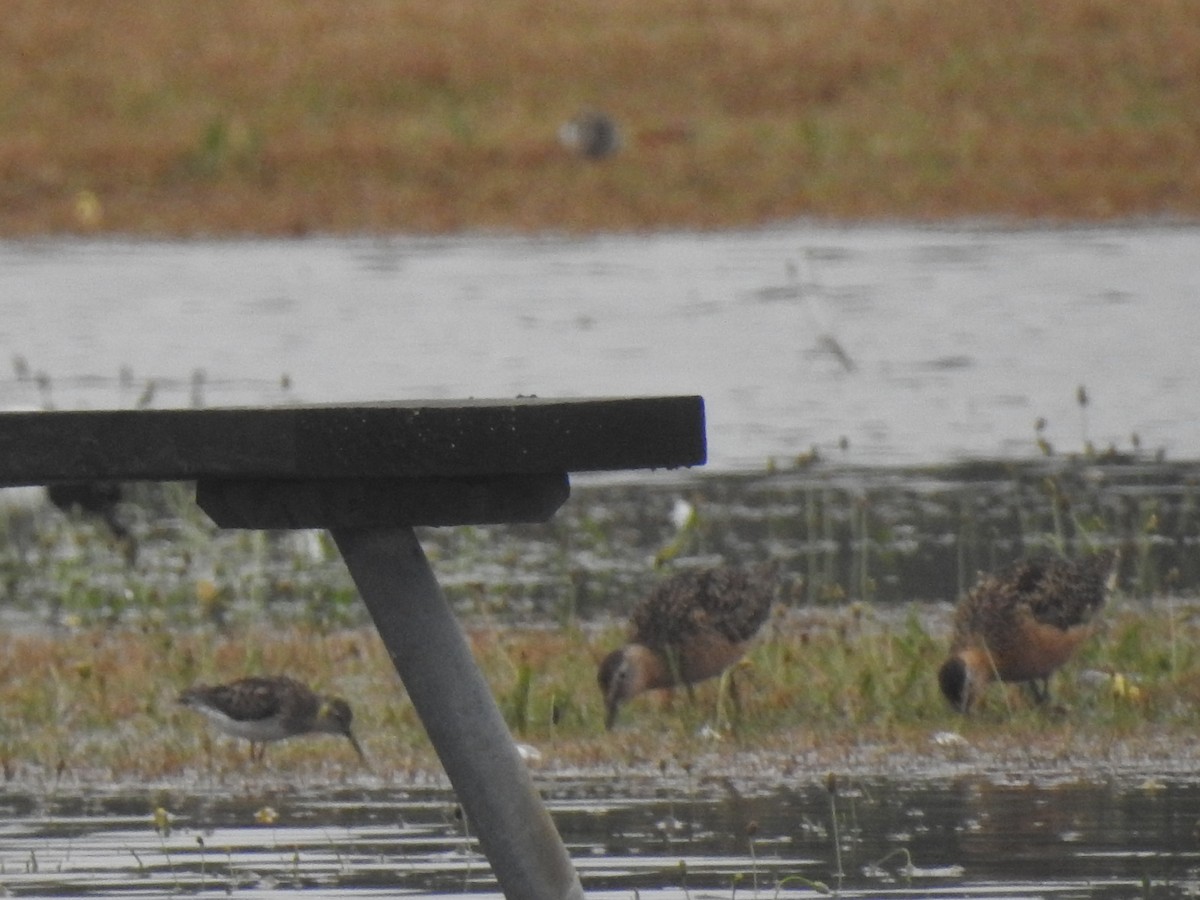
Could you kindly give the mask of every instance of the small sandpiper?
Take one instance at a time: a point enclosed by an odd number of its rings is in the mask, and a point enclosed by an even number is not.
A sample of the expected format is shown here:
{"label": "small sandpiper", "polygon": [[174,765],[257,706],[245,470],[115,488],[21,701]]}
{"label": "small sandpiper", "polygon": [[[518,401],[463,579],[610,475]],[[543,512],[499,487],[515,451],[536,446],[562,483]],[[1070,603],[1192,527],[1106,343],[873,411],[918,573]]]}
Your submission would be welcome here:
{"label": "small sandpiper", "polygon": [[778,587],[778,565],[770,563],[752,568],[728,567],[683,570],[660,583],[636,607],[631,617],[632,634],[628,643],[608,654],[599,667],[598,681],[606,706],[606,728],[612,729],[620,705],[642,692],[691,684],[719,675],[743,656],[750,642],[769,615]]}
{"label": "small sandpiper", "polygon": [[1048,700],[1050,676],[1069,659],[1076,649],[1094,631],[1094,620],[1116,583],[1120,555],[1118,551],[1106,550],[1075,562],[1061,559],[1032,559],[1015,564],[998,574],[983,576],[956,608],[950,654],[937,673],[941,691],[954,708],[966,713],[991,680],[1028,683],[1037,703]]}
{"label": "small sandpiper", "polygon": [[183,691],[177,701],[203,714],[222,732],[251,742],[251,759],[261,761],[266,743],[311,733],[344,734],[361,760],[365,761],[365,754],[351,730],[352,710],[346,701],[338,697],[318,695],[304,684],[286,676],[254,676],[219,685],[198,685]]}

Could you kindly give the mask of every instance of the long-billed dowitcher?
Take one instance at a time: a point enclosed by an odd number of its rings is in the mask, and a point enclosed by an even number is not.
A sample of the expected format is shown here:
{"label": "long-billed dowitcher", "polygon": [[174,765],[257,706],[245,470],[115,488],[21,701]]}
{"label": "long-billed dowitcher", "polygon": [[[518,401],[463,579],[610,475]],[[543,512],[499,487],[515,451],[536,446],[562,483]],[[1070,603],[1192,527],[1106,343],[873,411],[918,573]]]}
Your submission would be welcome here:
{"label": "long-billed dowitcher", "polygon": [[984,688],[993,680],[1028,683],[1038,703],[1047,700],[1049,678],[1094,630],[1094,619],[1116,582],[1119,552],[1106,550],[1074,562],[1060,559],[1034,559],[1017,563],[995,575],[983,575],[955,610],[950,654],[937,673],[941,690],[954,707],[966,713]]}
{"label": "long-billed dowitcher", "polygon": [[768,616],[777,591],[778,564],[770,563],[752,568],[726,567],[683,570],[658,584],[636,607],[631,618],[632,633],[628,643],[608,654],[599,666],[598,681],[606,705],[606,728],[612,728],[620,705],[644,691],[692,684],[721,674],[743,656],[749,643]]}
{"label": "long-billed dowitcher", "polygon": [[251,742],[251,759],[261,760],[267,743],[295,736],[313,733],[339,734],[347,738],[360,758],[365,761],[365,754],[351,730],[352,710],[346,701],[337,697],[319,695],[300,682],[285,676],[254,676],[219,685],[198,685],[183,691],[177,701],[203,714],[222,732]]}

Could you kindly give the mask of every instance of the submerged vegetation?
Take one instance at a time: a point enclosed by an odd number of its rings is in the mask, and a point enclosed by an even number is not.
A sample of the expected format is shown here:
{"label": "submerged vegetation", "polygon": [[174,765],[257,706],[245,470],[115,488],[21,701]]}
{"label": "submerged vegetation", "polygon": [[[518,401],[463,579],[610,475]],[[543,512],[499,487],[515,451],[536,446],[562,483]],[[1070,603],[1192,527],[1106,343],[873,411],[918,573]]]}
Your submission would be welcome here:
{"label": "submerged vegetation", "polygon": [[[444,1],[196,5],[179,0],[145,3],[8,3],[0,46],[4,141],[0,146],[0,234],[11,236],[63,232],[191,235],[730,227],[804,216],[847,218],[1037,217],[1089,221],[1142,216],[1196,217],[1200,206],[1200,8],[1187,0],[1083,0],[945,5],[932,0],[694,2],[535,3],[499,0],[485,6]],[[579,158],[558,143],[560,125],[589,107],[611,114],[621,129],[621,150],[600,161]]]}
{"label": "submerged vegetation", "polygon": [[[536,748],[537,768],[711,766],[743,753],[793,772],[848,766],[954,765],[1038,752],[1061,758],[1179,753],[1176,741],[1194,732],[1200,687],[1200,616],[1194,548],[1200,537],[1197,467],[1126,456],[1085,454],[1015,463],[975,463],[934,471],[848,471],[813,463],[787,471],[613,484],[583,481],[559,515],[544,525],[426,530],[422,540],[517,739]],[[173,700],[190,683],[281,671],[354,700],[356,729],[371,763],[365,770],[341,740],[306,737],[270,747],[267,768],[325,778],[398,777],[439,770],[418,721],[338,557],[324,534],[217,531],[196,508],[187,485],[127,486],[117,513],[136,545],[125,545],[101,519],[61,512],[30,491],[0,506],[0,573],[5,583],[7,628],[0,640],[0,770],[5,778],[43,784],[63,779],[256,778],[245,746],[216,735]],[[1125,551],[1119,593],[1101,617],[1101,631],[1051,684],[1053,704],[1035,707],[1019,689],[995,685],[970,719],[951,711],[938,692],[935,673],[946,652],[951,605],[978,572],[1030,553],[1078,553],[1117,544]],[[653,697],[638,698],[607,735],[595,665],[625,637],[624,614],[670,566],[769,558],[783,563],[781,602],[751,652],[733,671],[737,702],[710,681],[663,709]]]}

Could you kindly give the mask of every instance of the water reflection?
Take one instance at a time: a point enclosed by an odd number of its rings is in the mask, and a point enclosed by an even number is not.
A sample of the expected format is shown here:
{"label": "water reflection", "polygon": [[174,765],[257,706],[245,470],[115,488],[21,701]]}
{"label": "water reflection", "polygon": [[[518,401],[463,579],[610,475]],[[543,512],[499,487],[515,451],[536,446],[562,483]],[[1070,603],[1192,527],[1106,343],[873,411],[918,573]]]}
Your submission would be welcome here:
{"label": "water reflection", "polygon": [[[1200,817],[1200,786],[1191,781],[1068,780],[1061,782],[972,778],[926,781],[842,780],[832,796],[824,785],[793,776],[749,784],[731,776],[684,778],[669,773],[658,779],[623,781],[620,794],[604,778],[550,777],[541,785],[590,897],[708,898],[810,896],[820,884],[845,896],[1054,895],[1071,897],[1186,896],[1200,887],[1196,824]],[[253,889],[256,894],[311,889],[357,896],[400,891],[429,896],[495,896],[495,883],[446,789],[354,789],[239,797],[179,791],[36,796],[9,791],[1,797],[0,864],[5,888],[13,894],[154,896]],[[156,828],[155,807],[170,811],[169,826],[161,814]]]}
{"label": "water reflection", "polygon": [[[1189,349],[1200,343],[1200,318],[1192,313],[1200,272],[1196,229],[1164,227],[1021,231],[879,227],[840,228],[803,224],[753,232],[553,237],[368,238],[357,240],[190,242],[49,241],[0,243],[0,365],[19,357],[52,382],[51,401],[61,408],[126,405],[154,381],[156,405],[187,406],[192,372],[208,373],[208,404],[425,398],[700,393],[707,399],[711,466],[720,469],[760,468],[768,458],[788,460],[813,448],[848,464],[929,463],[969,457],[1028,457],[1036,452],[1033,422],[1047,419],[1046,439],[1063,448],[1143,445],[1177,458],[1200,456],[1200,420],[1192,413],[1200,380]],[[45,395],[16,374],[0,378],[0,408],[44,403]],[[1080,383],[1094,399],[1086,411],[1075,403]],[[133,372],[134,390],[122,392],[118,372]],[[281,393],[284,374],[296,389]]]}
{"label": "water reflection", "polygon": [[646,888],[684,879],[678,860],[684,860],[691,886],[749,888],[750,877],[757,872],[760,886],[771,888],[790,878],[797,888],[816,881],[850,894],[939,894],[951,889],[990,897],[1028,891],[1093,896],[1141,885],[1144,879],[1159,885],[1192,883],[1198,872],[1195,833],[1198,794],[1195,785],[1145,786],[1082,782],[1053,785],[965,780],[916,784],[874,780],[841,786],[833,798],[823,786],[775,787],[748,796],[731,789],[723,796],[700,801],[677,796],[668,803],[617,805],[592,821],[593,833],[611,829],[606,856],[637,858],[636,868],[618,877]]}

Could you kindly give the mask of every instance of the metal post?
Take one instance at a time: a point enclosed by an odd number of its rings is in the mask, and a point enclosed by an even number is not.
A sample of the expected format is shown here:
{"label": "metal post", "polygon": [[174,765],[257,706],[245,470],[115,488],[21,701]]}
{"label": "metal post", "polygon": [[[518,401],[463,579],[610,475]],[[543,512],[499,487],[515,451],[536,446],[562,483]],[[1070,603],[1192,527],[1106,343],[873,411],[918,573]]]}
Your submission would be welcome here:
{"label": "metal post", "polygon": [[386,527],[357,529],[333,528],[332,534],[498,880],[508,900],[583,900],[584,894],[570,858],[520,756],[488,686],[474,660],[462,630],[444,598],[412,527]]}

